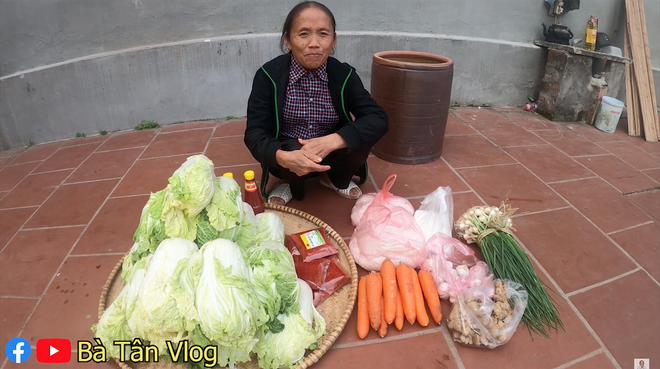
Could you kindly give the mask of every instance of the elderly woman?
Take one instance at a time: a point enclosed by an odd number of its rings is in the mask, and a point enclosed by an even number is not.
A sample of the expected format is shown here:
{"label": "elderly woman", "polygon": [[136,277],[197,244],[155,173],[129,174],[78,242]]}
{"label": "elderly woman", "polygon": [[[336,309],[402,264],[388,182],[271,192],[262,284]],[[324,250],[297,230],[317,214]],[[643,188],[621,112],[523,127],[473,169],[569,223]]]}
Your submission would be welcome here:
{"label": "elderly woman", "polygon": [[[304,181],[311,177],[318,177],[321,184],[332,189],[342,196],[351,199],[357,199],[362,193],[358,185],[364,183],[368,174],[366,160],[374,144],[385,135],[388,129],[387,114],[370,96],[353,67],[330,56],[336,46],[335,18],[327,7],[315,1],[306,1],[295,6],[288,15],[283,26],[280,46],[286,46],[286,53],[271,60],[257,70],[248,102],[247,121],[244,142],[256,160],[261,163],[263,171],[261,186],[264,197],[269,174],[281,179],[268,196],[269,203],[284,205],[292,199],[302,200],[304,196]],[[360,177],[357,185],[353,180],[354,176]]]}

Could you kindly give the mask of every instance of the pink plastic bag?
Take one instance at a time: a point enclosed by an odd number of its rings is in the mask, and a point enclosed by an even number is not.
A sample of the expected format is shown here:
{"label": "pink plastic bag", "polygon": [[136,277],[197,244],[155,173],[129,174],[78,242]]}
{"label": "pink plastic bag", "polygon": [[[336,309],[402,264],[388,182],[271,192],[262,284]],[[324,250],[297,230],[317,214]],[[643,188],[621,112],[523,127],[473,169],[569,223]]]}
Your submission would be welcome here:
{"label": "pink plastic bag", "polygon": [[[383,197],[381,204],[391,209],[396,206],[402,207],[403,208],[414,214],[415,210],[412,204],[406,199],[392,194],[388,192],[390,188],[381,190],[383,191],[364,194],[359,197],[352,209],[351,214],[351,219],[353,227],[357,227],[364,213],[369,206],[379,194]],[[391,175],[386,181],[385,184],[386,186],[391,177],[392,178],[391,183],[392,185],[397,176],[395,174],[393,179]]]}
{"label": "pink plastic bag", "polygon": [[457,239],[447,236],[440,232],[436,232],[427,243],[428,258],[422,268],[429,270],[432,275],[439,294],[442,299],[448,299],[453,303],[458,295],[470,288],[479,287],[484,288],[484,293],[492,295],[494,291],[493,276],[486,263],[477,260],[472,249]]}
{"label": "pink plastic bag", "polygon": [[349,244],[351,252],[357,264],[368,271],[378,271],[383,261],[388,258],[397,266],[401,261],[413,268],[421,267],[427,258],[425,244],[425,237],[414,218],[414,209],[410,203],[410,208],[391,204],[397,197],[389,192],[397,176],[393,173],[385,182],[382,189],[375,197],[372,203],[367,207],[354,232]]}

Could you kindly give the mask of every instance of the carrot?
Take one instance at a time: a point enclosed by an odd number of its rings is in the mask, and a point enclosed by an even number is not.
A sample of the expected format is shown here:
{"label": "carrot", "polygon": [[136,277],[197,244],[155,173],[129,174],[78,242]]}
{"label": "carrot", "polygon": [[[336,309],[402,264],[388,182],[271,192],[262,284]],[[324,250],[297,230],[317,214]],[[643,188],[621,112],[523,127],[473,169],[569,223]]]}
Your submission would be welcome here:
{"label": "carrot", "polygon": [[358,288],[358,300],[357,323],[357,332],[359,338],[364,339],[368,335],[369,329],[369,315],[367,298],[366,283],[366,278],[362,277],[359,281]]}
{"label": "carrot", "polygon": [[441,305],[438,293],[431,273],[426,270],[420,270],[418,275],[420,284],[428,307],[432,317],[435,323],[440,324],[442,319],[442,314]]}
{"label": "carrot", "polygon": [[381,299],[382,301],[382,282],[380,274],[377,272],[370,272],[366,278],[366,285],[369,319],[372,328],[376,330],[380,327],[382,310]]}
{"label": "carrot", "polygon": [[[385,320],[384,308],[381,311],[381,322],[380,326],[378,330],[378,333],[381,338],[383,338],[386,336],[387,332],[388,324]],[[383,303],[383,298],[381,295],[381,303]]]}
{"label": "carrot", "polygon": [[396,308],[395,325],[398,330],[400,330],[403,328],[404,320],[404,316],[401,298],[401,294],[397,292],[397,304]]}
{"label": "carrot", "polygon": [[414,289],[416,315],[417,321],[421,326],[426,327],[429,323],[430,320],[425,308],[424,299],[417,273],[414,269],[411,269]]}
{"label": "carrot", "polygon": [[386,323],[390,324],[394,321],[396,314],[396,297],[397,291],[396,272],[394,263],[390,259],[385,259],[382,264],[380,271],[383,287],[383,294],[384,298],[383,305]]}
{"label": "carrot", "polygon": [[416,319],[415,302],[414,288],[412,276],[412,269],[404,263],[400,263],[396,268],[397,280],[401,297],[402,307],[405,317],[410,324],[414,324]]}

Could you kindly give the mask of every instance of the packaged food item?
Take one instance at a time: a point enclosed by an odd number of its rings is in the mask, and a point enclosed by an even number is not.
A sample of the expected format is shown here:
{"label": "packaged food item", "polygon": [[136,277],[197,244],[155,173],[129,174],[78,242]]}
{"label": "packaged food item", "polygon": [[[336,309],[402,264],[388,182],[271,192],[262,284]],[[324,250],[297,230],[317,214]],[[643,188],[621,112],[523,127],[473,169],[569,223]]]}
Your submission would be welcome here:
{"label": "packaged food item", "polygon": [[314,292],[314,305],[316,306],[326,299],[336,291],[345,285],[350,282],[350,278],[343,268],[337,256],[332,256],[324,259],[329,261],[329,263],[324,281],[319,290]]}
{"label": "packaged food item", "polygon": [[492,349],[505,344],[509,341],[515,332],[522,318],[528,302],[528,294],[520,284],[509,280],[495,280],[495,292],[492,299],[480,288],[476,287],[458,295],[457,299],[447,320],[447,328],[454,341],[467,346]]}
{"label": "packaged food item", "polygon": [[326,231],[320,227],[318,228],[290,235],[304,262],[308,262],[325,257],[338,254],[338,251],[326,234]]}
{"label": "packaged food item", "polygon": [[334,255],[323,257],[305,262],[292,235],[285,235],[285,245],[291,254],[293,258],[297,276],[306,282],[312,288],[314,306],[317,306],[334,292],[350,282],[350,277],[343,268],[339,260],[338,256]]}
{"label": "packaged food item", "polygon": [[307,282],[313,291],[319,290],[324,282],[330,262],[328,259],[324,258],[317,259],[310,262],[304,262],[301,255],[296,246],[291,236],[287,235],[285,238],[285,245],[293,257],[297,277]]}
{"label": "packaged food item", "polygon": [[328,258],[329,264],[324,281],[323,286],[322,284],[321,289],[332,293],[345,285],[350,282],[350,276],[346,272],[342,266],[337,256],[332,256]]}

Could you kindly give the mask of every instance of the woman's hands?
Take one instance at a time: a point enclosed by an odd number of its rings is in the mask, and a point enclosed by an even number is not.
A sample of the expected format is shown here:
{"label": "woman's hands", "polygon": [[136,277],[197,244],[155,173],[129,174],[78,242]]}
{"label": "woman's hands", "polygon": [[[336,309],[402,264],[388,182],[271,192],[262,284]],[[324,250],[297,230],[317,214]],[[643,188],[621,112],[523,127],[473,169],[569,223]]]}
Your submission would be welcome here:
{"label": "woman's hands", "polygon": [[324,172],[330,169],[330,166],[317,164],[322,161],[322,158],[305,152],[302,150],[288,151],[278,150],[276,153],[276,161],[280,166],[289,170],[299,176],[303,176],[313,172]]}
{"label": "woman's hands", "polygon": [[344,148],[348,146],[343,137],[336,133],[325,136],[306,140],[299,138],[299,142],[302,146],[301,150],[321,158],[324,158],[332,152]]}
{"label": "woman's hands", "polygon": [[334,133],[323,137],[305,140],[299,138],[299,142],[302,146],[301,150],[289,151],[278,150],[276,154],[277,163],[282,167],[287,169],[299,176],[303,176],[313,172],[324,172],[330,169],[330,166],[320,164],[324,158],[332,152],[339,149],[347,147],[347,142],[338,134]]}

